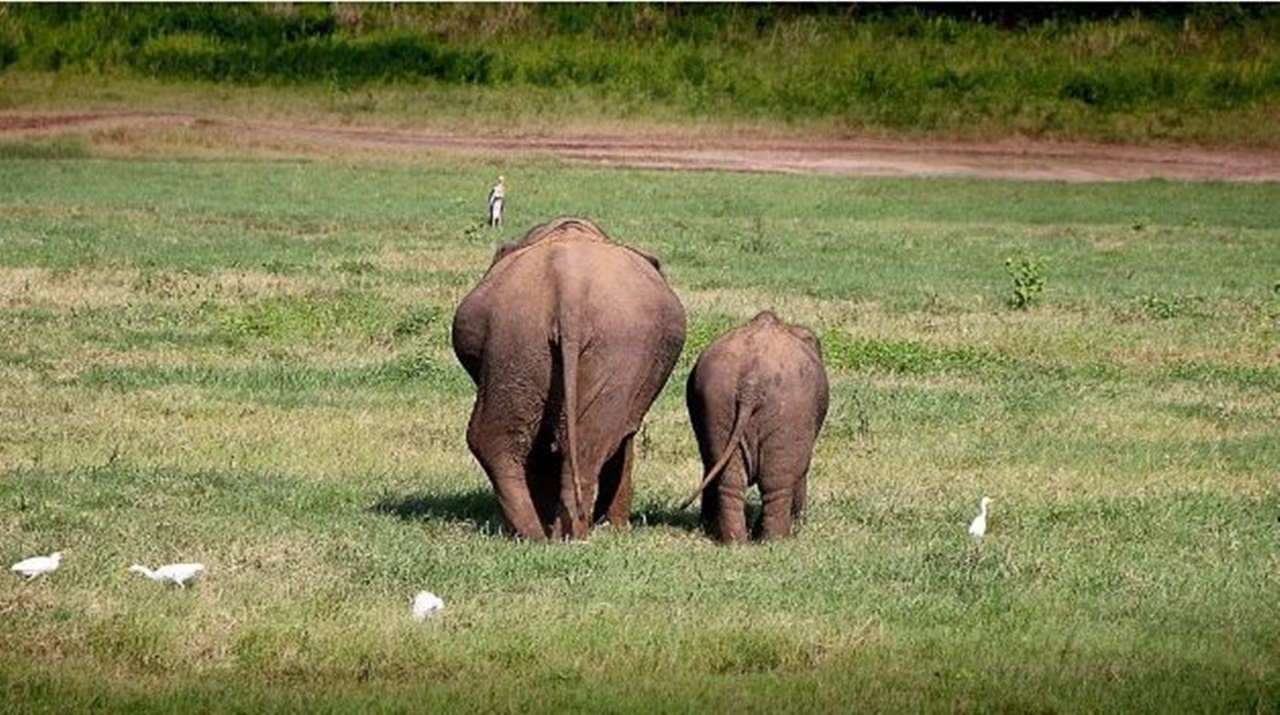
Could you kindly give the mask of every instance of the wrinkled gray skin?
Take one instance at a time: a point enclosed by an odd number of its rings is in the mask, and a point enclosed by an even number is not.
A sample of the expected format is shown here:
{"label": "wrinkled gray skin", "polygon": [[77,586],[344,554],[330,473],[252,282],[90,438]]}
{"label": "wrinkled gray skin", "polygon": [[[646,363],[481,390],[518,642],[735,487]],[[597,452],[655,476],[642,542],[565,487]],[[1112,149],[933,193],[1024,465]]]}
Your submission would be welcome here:
{"label": "wrinkled gray skin", "polygon": [[817,337],[806,327],[786,324],[767,311],[713,341],[700,356],[687,382],[686,400],[706,474],[698,493],[702,495],[701,520],[707,532],[724,543],[742,543],[748,539],[745,499],[747,486],[759,484],[763,509],[750,535],[758,539],[790,535],[793,518],[803,514],[807,505],[807,476],[813,449],[828,408],[828,383]]}
{"label": "wrinkled gray skin", "polygon": [[458,306],[451,336],[456,355],[477,386],[477,396],[467,432],[468,445],[493,483],[504,519],[517,537],[529,540],[586,538],[591,525],[604,518],[620,527],[629,521],[634,437],[645,414],[669,377],[684,343],[686,319],[683,307],[667,283],[656,258],[609,240],[599,228],[586,219],[564,218],[534,228],[520,241],[502,246],[485,276]]}

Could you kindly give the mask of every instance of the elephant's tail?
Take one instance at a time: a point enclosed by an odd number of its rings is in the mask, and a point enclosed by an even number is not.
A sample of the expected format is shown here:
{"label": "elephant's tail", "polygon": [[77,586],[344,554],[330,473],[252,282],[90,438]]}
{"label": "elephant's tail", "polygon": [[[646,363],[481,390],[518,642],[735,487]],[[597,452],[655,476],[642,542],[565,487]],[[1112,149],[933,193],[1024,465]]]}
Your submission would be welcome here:
{"label": "elephant's tail", "polygon": [[589,526],[589,507],[583,507],[583,502],[579,464],[579,444],[577,436],[578,401],[578,379],[579,347],[575,330],[575,322],[572,316],[562,315],[558,325],[561,365],[563,372],[563,407],[566,425],[566,447],[564,451],[569,465],[569,473],[574,501],[573,507],[567,510],[571,521],[570,530],[574,533],[577,522],[581,519]]}
{"label": "elephant's tail", "polygon": [[735,404],[735,416],[730,436],[720,458],[708,471],[698,489],[678,507],[679,511],[688,508],[702,493],[707,487],[722,471],[737,450],[744,448],[744,456],[748,458],[742,442],[747,424],[758,403],[758,392],[752,382],[738,392]]}

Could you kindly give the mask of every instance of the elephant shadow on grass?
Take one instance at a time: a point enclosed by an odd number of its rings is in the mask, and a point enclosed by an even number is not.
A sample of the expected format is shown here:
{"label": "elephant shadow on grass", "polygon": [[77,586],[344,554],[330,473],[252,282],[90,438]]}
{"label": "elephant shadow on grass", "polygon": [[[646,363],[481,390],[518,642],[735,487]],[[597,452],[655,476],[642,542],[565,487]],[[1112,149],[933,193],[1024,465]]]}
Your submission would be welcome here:
{"label": "elephant shadow on grass", "polygon": [[631,528],[660,527],[669,527],[692,532],[701,532],[699,511],[696,506],[681,510],[675,504],[664,502],[655,501],[638,505],[631,515]]}
{"label": "elephant shadow on grass", "polygon": [[460,492],[438,493],[426,493],[420,492],[401,495],[384,495],[369,508],[370,512],[411,522],[447,522],[468,525],[479,533],[493,535],[504,535],[506,530],[495,496],[491,490],[478,488]]}
{"label": "elephant shadow on grass", "polygon": [[[400,495],[389,494],[381,497],[368,509],[373,513],[397,518],[409,522],[445,522],[466,525],[478,533],[494,536],[506,536],[508,532],[495,496],[490,489],[478,488],[460,492],[432,493],[419,492]],[[654,501],[637,505],[631,516],[630,528],[669,527],[694,532],[701,530],[697,508],[680,510],[673,504]]]}

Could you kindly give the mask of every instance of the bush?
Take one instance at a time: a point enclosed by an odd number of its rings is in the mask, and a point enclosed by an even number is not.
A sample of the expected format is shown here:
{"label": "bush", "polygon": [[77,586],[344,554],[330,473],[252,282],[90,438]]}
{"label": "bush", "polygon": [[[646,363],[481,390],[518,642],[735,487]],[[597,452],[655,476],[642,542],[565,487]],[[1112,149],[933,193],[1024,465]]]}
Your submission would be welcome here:
{"label": "bush", "polygon": [[204,4],[0,5],[0,68],[106,73],[122,68],[153,78],[258,84],[336,83],[345,88],[376,82],[436,81],[451,84],[513,84],[591,92],[594,98],[635,112],[655,103],[697,116],[793,121],[832,119],[849,128],[953,132],[1102,135],[1106,139],[1246,140],[1273,141],[1262,123],[1280,97],[1280,56],[1267,41],[1280,26],[1280,10],[1258,7],[1063,8],[948,6],[698,5],[360,6],[357,21],[340,21],[329,4]]}
{"label": "bush", "polygon": [[147,43],[132,57],[132,64],[135,69],[152,76],[175,79],[225,79],[228,73],[228,68],[221,48],[212,40],[198,34],[174,34],[160,37]]}
{"label": "bush", "polygon": [[271,82],[288,83],[327,80],[339,80],[352,83],[430,78],[449,83],[488,83],[490,74],[491,57],[485,51],[445,48],[425,39],[408,36],[354,40],[313,38],[277,46],[227,45],[199,34],[167,35],[150,41],[133,55],[132,64],[135,70],[158,78],[249,83]]}
{"label": "bush", "polygon": [[2,71],[10,65],[14,64],[18,59],[18,49],[15,43],[5,38],[0,37],[0,71]]}

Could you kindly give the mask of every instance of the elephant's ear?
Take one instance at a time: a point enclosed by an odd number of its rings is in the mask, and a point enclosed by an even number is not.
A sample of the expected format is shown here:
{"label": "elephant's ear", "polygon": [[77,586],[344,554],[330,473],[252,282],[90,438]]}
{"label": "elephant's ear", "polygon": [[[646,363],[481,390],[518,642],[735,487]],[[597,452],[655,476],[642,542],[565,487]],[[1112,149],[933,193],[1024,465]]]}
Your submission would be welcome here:
{"label": "elephant's ear", "polygon": [[635,248],[633,247],[628,247],[633,251],[642,257],[648,262],[665,278],[665,274],[662,269],[661,260],[656,256]]}
{"label": "elephant's ear", "polygon": [[807,327],[803,326],[793,326],[793,329],[801,340],[812,347],[820,360],[824,359],[821,343],[816,333]]}
{"label": "elephant's ear", "polygon": [[491,266],[495,264],[520,247],[521,243],[519,242],[510,242],[499,245],[495,251],[494,256],[491,262]]}

